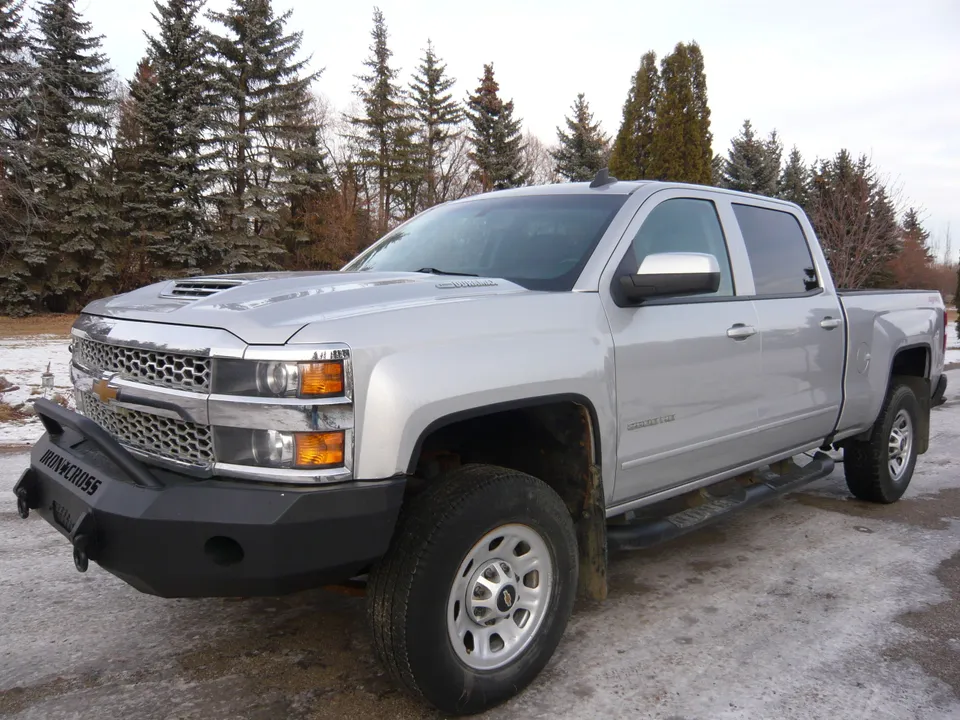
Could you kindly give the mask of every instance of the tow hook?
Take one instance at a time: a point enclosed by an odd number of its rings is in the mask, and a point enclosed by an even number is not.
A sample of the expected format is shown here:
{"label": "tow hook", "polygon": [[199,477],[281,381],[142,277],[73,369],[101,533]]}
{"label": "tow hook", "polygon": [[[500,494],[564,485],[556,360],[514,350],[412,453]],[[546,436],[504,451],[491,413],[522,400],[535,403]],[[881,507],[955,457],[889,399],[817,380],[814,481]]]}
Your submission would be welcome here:
{"label": "tow hook", "polygon": [[87,571],[90,559],[96,559],[96,527],[93,515],[89,512],[84,512],[77,522],[70,537],[73,547],[73,558],[76,569],[82,573]]}
{"label": "tow hook", "polygon": [[88,548],[90,544],[89,536],[83,535],[77,535],[74,540],[73,545],[73,558],[76,569],[82,573],[87,571],[89,564]]}
{"label": "tow hook", "polygon": [[28,498],[29,494],[26,488],[21,487],[16,491],[17,503],[17,508],[18,514],[21,519],[27,519],[29,516],[30,510]]}
{"label": "tow hook", "polygon": [[35,481],[32,469],[28,468],[22,474],[14,488],[14,493],[17,499],[17,511],[20,518],[25,519],[29,517],[30,509],[37,507]]}

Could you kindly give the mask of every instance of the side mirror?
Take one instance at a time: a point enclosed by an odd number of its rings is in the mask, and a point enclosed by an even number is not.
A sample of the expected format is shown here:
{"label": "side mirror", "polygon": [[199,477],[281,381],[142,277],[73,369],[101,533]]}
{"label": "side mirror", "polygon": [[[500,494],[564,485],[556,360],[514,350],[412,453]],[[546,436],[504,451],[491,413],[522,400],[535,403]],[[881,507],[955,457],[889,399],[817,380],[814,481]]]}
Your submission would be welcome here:
{"label": "side mirror", "polygon": [[713,255],[700,253],[672,252],[653,254],[646,256],[636,274],[623,275],[619,279],[621,290],[628,301],[638,303],[650,298],[665,296],[680,296],[702,294],[716,292],[719,287],[721,277],[718,261]]}

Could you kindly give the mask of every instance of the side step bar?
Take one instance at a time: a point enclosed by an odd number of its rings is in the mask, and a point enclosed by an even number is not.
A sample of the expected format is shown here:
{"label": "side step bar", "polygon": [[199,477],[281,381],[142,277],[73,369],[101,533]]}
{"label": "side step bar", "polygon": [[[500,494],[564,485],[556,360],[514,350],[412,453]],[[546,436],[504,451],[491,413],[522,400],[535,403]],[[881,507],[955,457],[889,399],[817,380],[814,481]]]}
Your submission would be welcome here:
{"label": "side step bar", "polygon": [[626,525],[608,525],[607,532],[609,550],[626,550],[641,549],[674,539],[689,532],[706,526],[736,511],[759,504],[827,476],[834,470],[835,462],[827,454],[818,452],[811,462],[791,473],[779,475],[769,470],[758,472],[759,482],[722,497],[713,497],[703,504],[662,518],[642,520]]}

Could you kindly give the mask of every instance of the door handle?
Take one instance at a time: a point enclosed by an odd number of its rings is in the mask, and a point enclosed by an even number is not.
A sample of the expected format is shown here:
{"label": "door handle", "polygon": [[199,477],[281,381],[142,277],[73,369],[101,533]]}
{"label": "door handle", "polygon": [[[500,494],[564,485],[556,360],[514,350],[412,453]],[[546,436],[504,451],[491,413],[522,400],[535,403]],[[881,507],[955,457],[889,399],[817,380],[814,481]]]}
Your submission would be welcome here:
{"label": "door handle", "polygon": [[727,337],[739,341],[744,340],[756,334],[757,330],[755,327],[746,325],[741,323],[736,323],[726,331]]}
{"label": "door handle", "polygon": [[831,330],[836,328],[840,326],[842,321],[838,318],[833,318],[828,316],[823,319],[820,323],[820,327],[826,330]]}

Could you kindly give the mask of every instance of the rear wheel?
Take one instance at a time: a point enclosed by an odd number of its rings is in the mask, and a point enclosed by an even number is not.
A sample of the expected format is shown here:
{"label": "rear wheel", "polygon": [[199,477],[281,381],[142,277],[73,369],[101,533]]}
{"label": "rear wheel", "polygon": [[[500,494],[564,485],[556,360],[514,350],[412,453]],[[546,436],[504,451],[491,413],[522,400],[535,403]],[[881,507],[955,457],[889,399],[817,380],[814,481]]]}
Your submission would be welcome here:
{"label": "rear wheel", "polygon": [[572,610],[577,583],[577,547],[573,523],[560,497],[542,481],[516,471],[476,464],[454,470],[416,498],[402,520],[390,550],[371,573],[368,613],[378,657],[397,681],[445,713],[466,714],[477,713],[505,701],[527,686],[550,659],[561,637]]}
{"label": "rear wheel", "polygon": [[912,478],[918,453],[917,434],[920,406],[911,388],[903,384],[895,383],[889,392],[885,406],[876,421],[870,441],[850,441],[844,445],[844,463],[846,482],[851,493],[859,499],[879,503],[894,503],[904,494]]}

